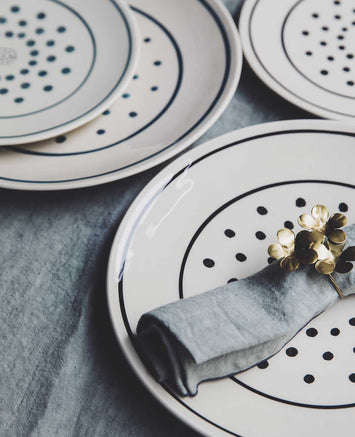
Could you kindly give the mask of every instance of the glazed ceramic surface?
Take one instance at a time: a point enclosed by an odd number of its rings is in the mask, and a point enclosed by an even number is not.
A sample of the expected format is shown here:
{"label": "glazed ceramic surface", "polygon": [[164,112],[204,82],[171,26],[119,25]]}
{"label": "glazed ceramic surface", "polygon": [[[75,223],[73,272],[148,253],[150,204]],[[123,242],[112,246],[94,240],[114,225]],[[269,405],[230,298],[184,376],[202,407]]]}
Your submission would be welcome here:
{"label": "glazed ceramic surface", "polygon": [[239,79],[242,62],[242,54],[236,27],[228,11],[217,0],[156,0],[131,2],[131,10],[139,28],[141,49],[138,65],[131,81],[116,103],[91,123],[66,135],[60,135],[53,140],[0,151],[0,186],[21,189],[67,189],[103,183],[131,175],[153,166],[171,157],[189,145],[206,131],[219,117],[234,94]]}
{"label": "glazed ceramic surface", "polygon": [[269,262],[267,248],[270,243],[275,242],[277,229],[284,227],[298,230],[297,217],[318,203],[327,205],[332,212],[346,212],[350,223],[355,223],[354,177],[352,165],[355,155],[355,128],[328,121],[291,121],[260,125],[227,134],[192,150],[171,164],[149,183],[130,208],[119,229],[113,244],[108,271],[108,301],[114,328],[121,347],[130,363],[148,389],[171,411],[202,434],[212,436],[275,437],[352,436],[355,402],[355,297],[349,297],[312,321],[275,356],[264,363],[234,377],[200,384],[198,396],[191,398],[180,398],[155,382],[136,353],[133,340],[137,323],[142,314],[158,306],[197,294],[257,272]]}
{"label": "glazed ceramic surface", "polygon": [[243,46],[247,60],[258,75],[269,87],[291,102],[310,112],[325,118],[350,120],[354,121],[355,115],[355,6],[352,0],[285,0],[281,2],[277,0],[248,0],[244,3],[239,23]]}
{"label": "glazed ceramic surface", "polygon": [[124,2],[113,0],[87,0],[83,2],[79,0],[2,0],[0,6],[0,145],[19,144],[45,139],[73,129],[91,120],[112,104],[131,77],[136,63],[137,49],[135,30],[129,9]]}

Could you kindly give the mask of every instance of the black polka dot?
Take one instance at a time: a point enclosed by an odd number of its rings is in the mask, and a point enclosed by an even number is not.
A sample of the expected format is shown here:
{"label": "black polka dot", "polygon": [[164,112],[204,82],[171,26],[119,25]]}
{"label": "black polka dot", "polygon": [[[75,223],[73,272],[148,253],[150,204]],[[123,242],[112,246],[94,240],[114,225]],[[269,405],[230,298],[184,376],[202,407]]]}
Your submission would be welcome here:
{"label": "black polka dot", "polygon": [[154,61],[154,65],[157,66],[159,66],[163,63],[161,61],[157,60],[158,61]]}
{"label": "black polka dot", "polygon": [[355,354],[355,347],[353,347],[353,351]]}
{"label": "black polka dot", "polygon": [[18,97],[14,99],[15,103],[21,103],[25,100],[21,97]]}
{"label": "black polka dot", "polygon": [[203,260],[203,263],[205,267],[210,268],[214,267],[215,263],[212,259],[208,258],[207,258]]}
{"label": "black polka dot", "polygon": [[7,22],[7,19],[4,17],[0,17],[0,24],[3,24]]}
{"label": "black polka dot", "polygon": [[342,18],[341,17],[340,15],[334,15],[334,18],[338,20]]}
{"label": "black polka dot", "polygon": [[43,90],[46,92],[48,92],[52,91],[53,87],[54,86],[49,85],[45,85],[47,86],[44,86]]}
{"label": "black polka dot", "polygon": [[355,326],[355,317],[354,317],[349,320],[349,324],[352,326]]}
{"label": "black polka dot", "polygon": [[228,280],[227,282],[228,284],[231,283],[236,282],[239,280],[236,278],[232,278]]}
{"label": "black polka dot", "polygon": [[71,69],[67,67],[66,67],[61,70],[62,72],[62,74],[69,74],[71,71]]}
{"label": "black polka dot", "polygon": [[112,112],[109,110],[105,110],[103,113],[104,116],[108,115]]}
{"label": "black polka dot", "polygon": [[343,27],[342,30],[343,31],[345,32],[349,30],[348,29],[347,27]]}
{"label": "black polka dot", "polygon": [[149,43],[151,40],[152,39],[148,37],[144,39],[145,44],[146,43]]}
{"label": "black polka dot", "polygon": [[305,30],[303,32],[302,30],[302,34],[305,36],[308,36],[309,34],[309,32]]}
{"label": "black polka dot", "polygon": [[340,334],[340,330],[337,328],[332,328],[330,332],[331,335],[334,336],[338,336]]}
{"label": "black polka dot", "polygon": [[57,137],[55,141],[55,142],[59,144],[65,142],[67,138],[65,138],[67,137],[63,135],[58,137]]}
{"label": "black polka dot", "polygon": [[326,26],[323,26],[322,29],[323,31],[327,31],[330,29]]}
{"label": "black polka dot", "polygon": [[105,134],[105,130],[103,129],[99,129],[97,132],[98,135],[102,135]]}
{"label": "black polka dot", "polygon": [[313,53],[310,51],[306,51],[306,55],[308,56],[312,56]]}
{"label": "black polka dot", "polygon": [[347,204],[342,202],[343,203],[340,203],[338,207],[339,209],[339,211],[343,212],[347,212],[348,210],[348,206]]}
{"label": "black polka dot", "polygon": [[343,71],[345,72],[349,72],[350,70],[350,68],[348,67],[343,67]]}
{"label": "black polka dot", "polygon": [[137,80],[139,77],[136,73],[133,77],[134,80]]}
{"label": "black polka dot", "polygon": [[0,88],[0,94],[2,94],[3,95],[8,93],[8,89],[4,88]]}
{"label": "black polka dot", "polygon": [[243,262],[247,260],[247,258],[245,254],[241,253],[237,253],[236,256],[235,256],[238,261]]}
{"label": "black polka dot", "polygon": [[257,231],[255,235],[258,240],[264,240],[266,237],[265,233],[261,231]]}
{"label": "black polka dot", "polygon": [[286,349],[286,353],[289,357],[293,357],[297,356],[298,352],[298,350],[296,348],[292,347]]}
{"label": "black polka dot", "polygon": [[309,337],[313,337],[317,336],[318,332],[315,328],[308,328],[306,331],[306,335]]}
{"label": "black polka dot", "polygon": [[224,232],[225,236],[229,237],[227,238],[232,238],[236,235],[234,231],[231,229],[226,229]]}
{"label": "black polka dot", "polygon": [[5,36],[10,38],[14,36],[12,35],[14,35],[12,31],[7,31],[5,34]]}
{"label": "black polka dot", "polygon": [[261,206],[260,205],[257,209],[257,212],[261,215],[265,215],[269,212],[268,211],[265,207]]}
{"label": "black polka dot", "polygon": [[334,357],[333,353],[332,353],[328,351],[324,353],[323,354],[323,359],[327,361],[329,361],[333,359]]}
{"label": "black polka dot", "polygon": [[38,75],[41,77],[43,77],[47,75],[47,71],[43,70],[42,70],[38,72]]}
{"label": "black polka dot", "polygon": [[313,375],[309,374],[308,374],[303,377],[305,378],[303,378],[306,383],[309,384],[313,383],[315,379]]}
{"label": "black polka dot", "polygon": [[66,31],[66,28],[63,26],[61,26],[57,28],[57,31],[60,33],[62,33]]}
{"label": "black polka dot", "polygon": [[129,93],[125,93],[121,96],[126,99],[130,97],[130,94]]}
{"label": "black polka dot", "polygon": [[39,52],[38,50],[32,50],[30,53],[31,56],[38,56]]}
{"label": "black polka dot", "polygon": [[44,19],[46,16],[46,14],[42,12],[40,13],[38,13],[37,16],[38,19]]}
{"label": "black polka dot", "polygon": [[307,204],[306,203],[305,199],[301,198],[297,198],[296,202],[296,206],[299,207],[303,207]]}
{"label": "black polka dot", "polygon": [[355,56],[352,54],[348,54],[345,56],[349,59],[351,59]]}
{"label": "black polka dot", "polygon": [[19,6],[12,6],[10,10],[12,11],[10,12],[17,13],[21,10],[20,9]]}
{"label": "black polka dot", "polygon": [[267,264],[271,264],[276,260],[274,258],[270,257],[269,257],[267,261],[269,263]]}
{"label": "black polka dot", "polygon": [[138,114],[135,112],[133,111],[129,113],[129,116],[133,118],[137,116]]}
{"label": "black polka dot", "polygon": [[292,229],[294,228],[294,224],[290,221],[285,221],[284,223],[284,227],[288,229]]}
{"label": "black polka dot", "polygon": [[339,50],[344,50],[345,48],[345,46],[344,45],[340,45],[338,46]]}
{"label": "black polka dot", "polygon": [[326,46],[327,44],[327,42],[325,41],[321,41],[320,44],[322,46]]}
{"label": "black polka dot", "polygon": [[344,39],[344,36],[343,35],[339,35],[338,34],[337,39],[342,40]]}
{"label": "black polka dot", "polygon": [[349,375],[349,380],[353,383],[355,383],[355,373],[353,373]]}
{"label": "black polka dot", "polygon": [[27,25],[27,21],[23,20],[20,20],[18,24],[19,24],[19,26],[23,27]]}
{"label": "black polka dot", "polygon": [[65,50],[66,50],[66,52],[70,53],[74,51],[75,50],[74,46],[67,46]]}
{"label": "black polka dot", "polygon": [[314,18],[318,18],[319,16],[319,14],[317,13],[313,13],[312,16]]}
{"label": "black polka dot", "polygon": [[15,79],[15,76],[13,75],[7,75],[5,78],[6,80],[11,81]]}
{"label": "black polka dot", "polygon": [[21,86],[22,89],[28,89],[30,87],[30,83],[26,82],[24,83],[22,83]]}
{"label": "black polka dot", "polygon": [[151,91],[155,92],[156,90],[157,92],[158,88],[157,86],[153,86],[152,88],[151,86]]}
{"label": "black polka dot", "polygon": [[47,41],[46,45],[49,47],[51,47],[55,45],[55,41],[54,40],[51,40]]}
{"label": "black polka dot", "polygon": [[352,81],[347,81],[347,85],[352,86],[354,85],[354,82]]}
{"label": "black polka dot", "polygon": [[266,369],[269,365],[268,361],[266,360],[265,360],[261,362],[256,366],[260,369]]}
{"label": "black polka dot", "polygon": [[334,61],[334,57],[333,56],[329,56],[326,58],[330,61]]}
{"label": "black polka dot", "polygon": [[334,3],[336,5],[340,5],[340,0],[335,0]]}
{"label": "black polka dot", "polygon": [[28,69],[21,69],[20,72],[20,74],[25,75],[26,75],[30,72],[29,71]]}
{"label": "black polka dot", "polygon": [[47,61],[50,62],[54,62],[56,59],[57,58],[53,55],[51,55],[47,57]]}
{"label": "black polka dot", "polygon": [[35,32],[38,34],[43,34],[44,33],[44,29],[42,28],[37,28]]}
{"label": "black polka dot", "polygon": [[322,70],[319,72],[323,75],[328,75],[328,71],[326,70]]}

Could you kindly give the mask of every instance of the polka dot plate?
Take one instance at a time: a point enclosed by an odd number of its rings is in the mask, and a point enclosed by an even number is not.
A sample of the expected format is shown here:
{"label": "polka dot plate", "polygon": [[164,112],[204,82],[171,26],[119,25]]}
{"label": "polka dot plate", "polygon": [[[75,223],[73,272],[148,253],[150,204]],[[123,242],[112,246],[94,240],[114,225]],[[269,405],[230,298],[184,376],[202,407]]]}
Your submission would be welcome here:
{"label": "polka dot plate", "polygon": [[355,3],[351,0],[273,0],[246,0],[243,6],[239,24],[244,52],[249,63],[259,77],[273,90],[289,101],[310,112],[325,118],[355,121]]}
{"label": "polka dot plate", "polygon": [[242,62],[241,46],[235,24],[225,7],[218,0],[133,0],[131,4],[131,10],[139,29],[141,46],[138,64],[131,81],[112,107],[91,123],[66,135],[59,135],[53,140],[0,151],[0,186],[9,188],[49,190],[75,188],[107,182],[131,175],[151,167],[173,156],[188,146],[206,131],[222,113],[234,94],[239,79]]}
{"label": "polka dot plate", "polygon": [[347,298],[309,323],[274,357],[234,377],[202,383],[196,397],[180,398],[155,382],[136,353],[132,339],[140,316],[155,307],[205,291],[252,274],[268,264],[267,246],[274,240],[279,227],[297,228],[297,216],[310,211],[313,204],[324,203],[333,211],[346,211],[350,222],[355,223],[355,184],[352,163],[355,157],[355,128],[337,122],[319,121],[287,121],[254,126],[222,136],[192,150],[171,164],[149,183],[135,201],[121,224],[113,244],[108,271],[108,300],[113,325],[121,347],[130,363],[149,390],[174,414],[204,435],[210,436],[275,437],[353,436],[355,405],[355,295]]}
{"label": "polka dot plate", "polygon": [[0,5],[0,145],[9,145],[42,140],[64,133],[80,126],[102,113],[119,95],[133,73],[137,57],[137,49],[135,25],[128,7],[120,0],[27,0],[1,0]]}

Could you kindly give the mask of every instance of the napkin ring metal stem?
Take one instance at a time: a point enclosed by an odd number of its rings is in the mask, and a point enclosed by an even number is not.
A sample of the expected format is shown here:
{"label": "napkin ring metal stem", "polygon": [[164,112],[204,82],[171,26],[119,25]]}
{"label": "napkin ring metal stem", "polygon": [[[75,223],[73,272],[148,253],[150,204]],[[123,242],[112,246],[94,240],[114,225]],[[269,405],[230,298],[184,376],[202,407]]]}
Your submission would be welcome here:
{"label": "napkin ring metal stem", "polygon": [[314,265],[315,269],[318,273],[327,275],[334,286],[340,298],[344,297],[341,289],[332,275],[334,271],[338,273],[348,273],[352,270],[353,266],[352,262],[355,261],[355,246],[345,248],[346,242],[346,232],[342,229],[347,223],[347,219],[345,215],[341,213],[336,213],[330,216],[328,208],[323,205],[317,205],[312,208],[311,215],[307,214],[301,215],[298,219],[298,223],[303,229],[296,234],[290,229],[280,229],[277,233],[278,243],[269,245],[268,252],[271,258],[280,260],[280,267],[284,270],[290,272],[296,271],[302,265]]}
{"label": "napkin ring metal stem", "polygon": [[338,294],[340,299],[343,299],[344,297],[344,296],[340,288],[334,278],[330,273],[329,276],[328,274],[330,280],[334,286],[336,291],[337,291]]}

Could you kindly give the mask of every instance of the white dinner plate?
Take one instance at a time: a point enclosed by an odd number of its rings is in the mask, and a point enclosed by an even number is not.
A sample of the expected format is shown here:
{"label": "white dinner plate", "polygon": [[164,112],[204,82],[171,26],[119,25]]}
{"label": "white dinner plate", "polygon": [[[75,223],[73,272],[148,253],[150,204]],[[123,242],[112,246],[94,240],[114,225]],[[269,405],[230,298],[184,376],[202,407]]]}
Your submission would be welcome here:
{"label": "white dinner plate", "polygon": [[325,118],[355,121],[355,5],[353,0],[246,0],[242,9],[239,25],[244,52],[249,63],[259,77],[273,90],[289,101],[310,112]]}
{"label": "white dinner plate", "polygon": [[355,221],[355,200],[353,163],[355,158],[355,128],[330,121],[288,121],[259,125],[226,134],[192,150],[168,166],[149,183],[132,205],[121,224],[113,244],[108,271],[108,302],[114,328],[121,347],[131,365],[146,386],[167,408],[192,427],[207,436],[276,437],[332,437],[336,436],[349,437],[354,436],[355,391],[355,296],[347,298],[311,322],[273,358],[235,377],[200,384],[197,397],[182,398],[170,393],[152,378],[134,348],[134,335],[139,318],[143,313],[161,305],[202,292],[249,275],[263,268],[268,263],[267,246],[276,240],[276,231],[282,227],[296,227],[297,217],[318,203],[327,205],[332,212],[345,211],[351,224]]}
{"label": "white dinner plate", "polygon": [[94,121],[79,129],[49,141],[23,146],[0,152],[0,186],[7,188],[49,190],[74,188],[104,183],[131,175],[151,167],[175,155],[202,135],[220,116],[233,96],[240,76],[242,61],[241,45],[235,25],[229,13],[218,0],[133,0],[131,4],[132,11],[139,28],[141,47],[138,65],[132,80],[115,104]]}
{"label": "white dinner plate", "polygon": [[0,5],[0,146],[43,140],[67,132],[88,122],[100,114],[118,98],[123,88],[132,76],[137,60],[137,39],[131,12],[125,3],[119,0],[1,0]]}

